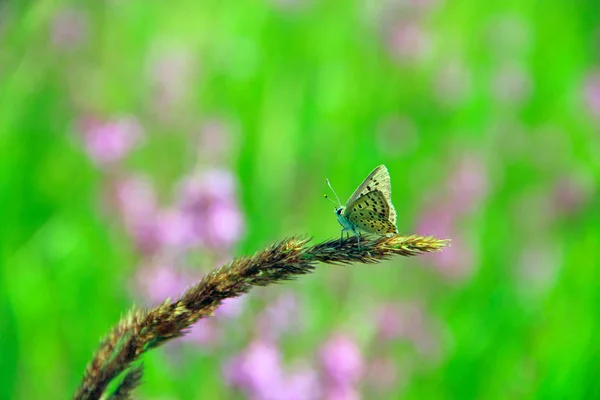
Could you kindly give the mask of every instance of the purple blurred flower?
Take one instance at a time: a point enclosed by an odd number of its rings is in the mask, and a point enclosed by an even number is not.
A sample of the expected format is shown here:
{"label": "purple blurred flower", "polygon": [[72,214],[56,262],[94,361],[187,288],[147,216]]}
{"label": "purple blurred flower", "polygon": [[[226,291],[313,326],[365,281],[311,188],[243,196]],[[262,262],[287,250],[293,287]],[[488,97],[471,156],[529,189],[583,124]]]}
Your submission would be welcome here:
{"label": "purple blurred flower", "polygon": [[[137,271],[136,279],[137,283],[137,292],[143,296],[146,302],[157,304],[162,302],[169,298],[172,300],[179,298],[187,289],[191,284],[198,281],[199,277],[194,275],[192,272],[179,269],[170,264],[150,263],[151,264],[141,266]],[[204,345],[213,344],[220,338],[215,320],[211,318],[206,318],[199,321],[192,326],[183,338],[183,341]]]}
{"label": "purple blurred flower", "polygon": [[399,376],[396,364],[396,361],[389,357],[381,357],[383,358],[378,358],[370,362],[367,374],[368,380],[374,384],[377,388],[384,389],[392,388],[397,385]]}
{"label": "purple blurred flower", "polygon": [[338,387],[352,385],[356,384],[363,375],[364,361],[359,347],[356,342],[344,334],[338,333],[329,338],[324,344],[321,349],[320,354],[321,363],[325,374],[332,385]]}
{"label": "purple blurred flower", "polygon": [[187,215],[180,210],[173,209],[164,210],[157,214],[156,221],[157,238],[160,246],[164,246],[168,248],[185,249],[201,244],[201,239],[197,232],[193,228],[192,224]]}
{"label": "purple blurred flower", "polygon": [[456,215],[450,205],[443,204],[439,204],[429,207],[422,215],[417,224],[416,232],[425,235],[431,235],[443,238],[449,237],[454,231],[454,226],[456,219]]}
{"label": "purple blurred flower", "polygon": [[286,377],[283,389],[278,399],[283,400],[315,400],[321,398],[321,391],[319,377],[316,371],[312,368],[307,366],[303,367],[297,367]]}
{"label": "purple blurred flower", "polygon": [[445,277],[456,280],[464,280],[472,274],[474,266],[474,256],[470,247],[466,246],[461,234],[454,227],[456,220],[456,213],[446,205],[441,205],[425,211],[417,225],[416,233],[424,235],[432,235],[443,238],[450,238],[453,244],[442,252],[423,256],[422,261],[432,260],[434,265],[438,271],[442,273]]}
{"label": "purple blurred flower", "polygon": [[259,399],[270,399],[271,393],[279,390],[275,389],[281,387],[283,380],[283,374],[279,350],[274,343],[261,340],[256,340],[250,344],[244,352],[230,360],[225,366],[224,373],[226,381],[231,385],[240,389],[250,395],[250,398]]}
{"label": "purple blurred flower", "polygon": [[438,271],[439,271],[447,278],[460,281],[468,279],[473,274],[475,265],[474,256],[471,250],[464,242],[463,237],[455,235],[449,236],[452,240],[451,251],[445,251],[432,256],[435,260],[435,265]]}
{"label": "purple blurred flower", "polygon": [[232,175],[228,172],[215,170],[200,174],[196,174],[185,179],[180,190],[178,207],[159,210],[153,189],[147,181],[139,178],[129,178],[117,183],[117,203],[127,230],[144,252],[152,254],[165,249],[183,250],[202,245],[206,245],[219,249],[226,248],[236,243],[242,235],[244,228],[243,219],[235,197],[235,187]]}
{"label": "purple blurred flower", "polygon": [[243,312],[246,306],[247,300],[247,295],[244,295],[233,298],[229,298],[224,300],[221,305],[215,312],[215,316],[225,318],[234,319],[240,316]]}
{"label": "purple blurred flower", "polygon": [[406,63],[413,63],[423,60],[429,53],[431,45],[431,41],[429,35],[422,25],[416,21],[401,21],[392,26],[388,39],[388,45],[391,53],[398,61]]}
{"label": "purple blurred flower", "polygon": [[204,207],[205,203],[216,201],[229,201],[235,196],[236,188],[235,178],[230,171],[223,169],[213,169],[195,173],[184,179],[180,188],[180,202],[185,207]]}
{"label": "purple blurred flower", "polygon": [[50,33],[52,44],[58,48],[64,50],[71,50],[79,47],[86,38],[88,23],[88,16],[81,10],[70,8],[66,8],[57,12],[51,23]]}
{"label": "purple blurred flower", "polygon": [[404,327],[400,312],[397,306],[389,304],[384,306],[379,310],[378,317],[379,336],[384,340],[390,340],[395,339],[401,335]]}
{"label": "purple blurred flower", "polygon": [[244,224],[242,216],[239,210],[235,204],[231,202],[216,203],[207,209],[206,222],[207,227],[206,232],[208,243],[215,247],[229,247],[235,244],[240,238],[244,230]]}
{"label": "purple blurred flower", "polygon": [[130,117],[119,117],[119,118],[107,121],[101,121],[91,118],[87,118],[81,121],[80,127],[83,136],[85,149],[92,160],[97,164],[103,166],[112,164],[124,158],[138,143],[142,137],[142,129],[137,119]]}
{"label": "purple blurred flower", "polygon": [[456,233],[445,237],[448,237],[452,239],[452,246],[447,249],[448,251],[441,252],[430,256],[436,269],[444,276],[449,279],[459,281],[463,281],[472,276],[475,265],[474,256],[472,252],[468,246],[466,246],[462,237]]}
{"label": "purple blurred flower", "polygon": [[334,385],[324,390],[324,394],[323,398],[327,400],[357,400],[361,399],[361,395],[355,387],[348,385]]}
{"label": "purple blurred flower", "polygon": [[182,100],[193,86],[191,81],[195,78],[198,68],[191,52],[186,49],[181,48],[177,49],[173,43],[159,43],[156,48],[150,51],[151,55],[148,65],[150,85],[154,88],[155,95],[151,97],[157,101],[156,108],[162,117],[166,117],[173,105]]}
{"label": "purple blurred flower", "polygon": [[592,117],[596,118],[600,118],[600,71],[591,71],[585,80],[583,89],[584,93],[585,102],[589,112]]}
{"label": "purple blurred flower", "polygon": [[224,120],[216,118],[208,120],[202,124],[199,134],[198,150],[202,159],[215,160],[221,160],[231,153],[233,144],[232,132],[229,126]]}
{"label": "purple blurred flower", "polygon": [[185,179],[181,186],[179,197],[180,207],[190,222],[193,232],[203,238],[203,243],[217,249],[230,247],[240,239],[244,230],[244,222],[235,197],[235,182],[232,174],[224,170],[211,170],[199,174],[195,174]]}
{"label": "purple blurred flower", "polygon": [[298,316],[299,312],[298,301],[295,294],[289,292],[285,292],[276,299],[270,302],[259,319],[259,329],[260,333],[263,337],[267,337],[273,340],[278,339],[280,335],[294,327],[301,325],[300,320]]}
{"label": "purple blurred flower", "polygon": [[116,206],[119,211],[121,218],[128,233],[134,240],[138,246],[143,252],[152,253],[156,252],[158,248],[158,241],[155,217],[158,209],[156,194],[150,181],[144,177],[136,176],[129,176],[114,182],[115,190]]}
{"label": "purple blurred flower", "polygon": [[182,339],[187,342],[191,342],[196,344],[205,346],[210,345],[215,345],[216,343],[221,337],[221,336],[213,319],[208,318],[204,318],[196,322],[190,329]]}
{"label": "purple blurred flower", "polygon": [[556,214],[559,215],[568,216],[576,213],[581,210],[590,199],[593,187],[591,183],[592,179],[583,179],[579,176],[573,176],[569,177],[563,177],[556,182],[554,188],[554,206]]}
{"label": "purple blurred flower", "polygon": [[427,20],[431,14],[439,9],[443,0],[381,0],[370,2],[362,2],[363,9],[361,11],[361,17],[365,19],[370,25],[377,27],[392,25],[398,21],[399,16],[406,19]]}
{"label": "purple blurred flower", "polygon": [[137,272],[137,278],[142,295],[153,303],[159,303],[163,301],[168,297],[172,299],[178,298],[185,291],[191,280],[184,278],[172,265],[152,265],[139,268]]}
{"label": "purple blurred flower", "polygon": [[320,388],[318,376],[315,370],[307,366],[295,366],[291,372],[286,374],[281,364],[281,355],[274,342],[260,339],[251,343],[245,351],[227,362],[224,369],[225,380],[232,386],[238,388],[250,399],[263,400],[311,400],[320,398]]}
{"label": "purple blurred flower", "polygon": [[420,354],[434,358],[439,357],[439,349],[438,334],[435,323],[424,308],[417,304],[413,303],[406,303],[395,305],[388,305],[382,308],[379,317],[379,334],[383,340],[405,339],[412,343],[415,348]]}

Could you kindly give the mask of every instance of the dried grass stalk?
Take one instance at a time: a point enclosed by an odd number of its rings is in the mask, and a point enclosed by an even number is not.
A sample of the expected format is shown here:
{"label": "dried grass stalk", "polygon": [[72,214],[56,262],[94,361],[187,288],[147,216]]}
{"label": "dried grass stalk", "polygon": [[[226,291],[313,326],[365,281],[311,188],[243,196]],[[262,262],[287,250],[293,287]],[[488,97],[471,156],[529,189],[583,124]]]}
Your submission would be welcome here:
{"label": "dried grass stalk", "polygon": [[134,309],[102,340],[92,360],[87,367],[82,381],[74,397],[78,400],[89,399],[99,399],[113,380],[126,371],[125,377],[109,398],[122,399],[129,398],[133,389],[139,384],[142,376],[141,367],[131,367],[133,363],[146,351],[185,334],[188,328],[198,320],[212,315],[224,299],[236,297],[248,292],[253,286],[264,286],[288,280],[312,272],[318,262],[330,264],[376,263],[396,255],[411,256],[438,251],[448,245],[448,240],[441,240],[431,237],[393,235],[389,236],[362,236],[358,247],[356,237],[332,240],[309,246],[309,239],[294,237],[283,240],[252,256],[241,257],[205,275],[198,283],[191,287],[177,300],[173,302],[168,299],[160,305],[148,310]]}

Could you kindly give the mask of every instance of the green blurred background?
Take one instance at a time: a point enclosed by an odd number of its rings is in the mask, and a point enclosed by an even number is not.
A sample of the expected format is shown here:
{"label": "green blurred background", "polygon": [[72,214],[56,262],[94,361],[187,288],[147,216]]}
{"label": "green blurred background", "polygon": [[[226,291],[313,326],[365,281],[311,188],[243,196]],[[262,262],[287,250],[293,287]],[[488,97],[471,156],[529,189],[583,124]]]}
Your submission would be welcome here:
{"label": "green blurred background", "polygon": [[144,383],[136,393],[144,399],[209,398],[297,399],[414,398],[600,398],[600,278],[597,263],[600,245],[597,181],[600,170],[600,8],[595,1],[456,1],[424,0],[340,1],[282,0],[222,2],[113,0],[104,2],[12,1],[0,3],[0,399],[66,398],[72,395],[98,342],[130,307],[155,305],[163,295],[174,296],[204,273],[235,256],[251,253],[287,235],[306,234],[320,240],[340,235],[332,204],[322,199],[328,176],[343,202],[374,167],[384,162],[390,170],[399,231],[452,238],[453,246],[439,255],[393,260],[375,266],[323,267],[297,281],[254,291],[185,339],[146,354]]}

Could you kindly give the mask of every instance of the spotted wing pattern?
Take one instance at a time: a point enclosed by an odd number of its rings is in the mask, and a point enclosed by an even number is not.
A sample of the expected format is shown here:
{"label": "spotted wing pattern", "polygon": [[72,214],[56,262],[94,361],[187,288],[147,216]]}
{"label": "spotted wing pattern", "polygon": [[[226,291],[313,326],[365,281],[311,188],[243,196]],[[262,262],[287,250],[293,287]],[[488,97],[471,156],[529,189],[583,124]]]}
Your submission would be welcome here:
{"label": "spotted wing pattern", "polygon": [[362,230],[371,233],[385,234],[390,233],[397,233],[397,229],[395,225],[390,219],[390,214],[392,209],[381,191],[377,190],[373,190],[359,197],[353,202],[349,204],[344,211],[344,215],[353,225]]}
{"label": "spotted wing pattern", "polygon": [[380,165],[375,168],[355,191],[347,202],[347,207],[362,196],[374,190],[380,191],[383,195],[390,210],[388,219],[394,226],[396,223],[396,212],[391,200],[391,182],[389,173],[385,165]]}

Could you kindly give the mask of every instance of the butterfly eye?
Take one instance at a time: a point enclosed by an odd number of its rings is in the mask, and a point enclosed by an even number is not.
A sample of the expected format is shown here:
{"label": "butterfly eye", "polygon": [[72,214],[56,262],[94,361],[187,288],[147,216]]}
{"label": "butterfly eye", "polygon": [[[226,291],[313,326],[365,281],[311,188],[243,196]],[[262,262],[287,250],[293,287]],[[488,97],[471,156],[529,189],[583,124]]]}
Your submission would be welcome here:
{"label": "butterfly eye", "polygon": [[337,215],[341,215],[342,210],[343,209],[339,208],[337,210],[336,208],[336,213]]}

